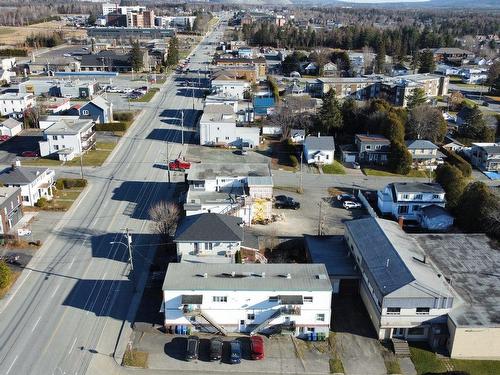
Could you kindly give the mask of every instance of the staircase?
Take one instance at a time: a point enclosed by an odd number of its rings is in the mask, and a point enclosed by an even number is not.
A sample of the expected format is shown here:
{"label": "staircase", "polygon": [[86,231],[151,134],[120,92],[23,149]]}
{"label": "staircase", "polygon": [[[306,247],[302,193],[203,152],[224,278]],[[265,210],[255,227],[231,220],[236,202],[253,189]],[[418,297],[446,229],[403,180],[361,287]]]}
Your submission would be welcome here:
{"label": "staircase", "polygon": [[410,352],[408,344],[406,340],[396,339],[398,338],[393,338],[392,341],[395,355],[399,357],[408,357],[410,356]]}
{"label": "staircase", "polygon": [[184,313],[184,315],[191,316],[199,316],[201,317],[206,321],[213,327],[223,335],[226,336],[228,335],[228,332],[220,325],[207,315],[207,313],[201,310],[192,310],[194,311],[189,311]]}
{"label": "staircase", "polygon": [[255,260],[257,260],[262,264],[267,264],[268,261],[267,258],[258,251],[255,251],[254,258],[255,256]]}
{"label": "staircase", "polygon": [[267,327],[271,321],[277,318],[281,315],[282,312],[281,309],[277,309],[272,315],[254,328],[250,333],[250,335],[253,335],[257,333]]}

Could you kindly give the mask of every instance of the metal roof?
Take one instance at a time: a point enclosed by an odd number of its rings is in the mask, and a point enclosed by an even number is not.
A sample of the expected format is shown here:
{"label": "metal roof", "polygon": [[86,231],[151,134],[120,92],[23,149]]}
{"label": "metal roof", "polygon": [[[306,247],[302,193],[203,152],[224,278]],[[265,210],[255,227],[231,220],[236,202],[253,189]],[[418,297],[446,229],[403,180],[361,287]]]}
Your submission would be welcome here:
{"label": "metal roof", "polygon": [[170,263],[166,275],[163,286],[163,290],[182,291],[205,291],[209,290],[226,291],[272,291],[276,293],[290,291],[304,292],[323,291],[332,292],[332,286],[324,264],[249,264],[197,263]]}
{"label": "metal roof", "polygon": [[88,119],[81,119],[78,118],[74,119],[62,119],[56,122],[44,130],[44,134],[48,135],[57,134],[72,135],[76,135],[89,129],[93,126],[93,121]]}
{"label": "metal roof", "polygon": [[394,182],[393,185],[396,193],[406,192],[411,193],[424,193],[443,194],[444,192],[443,188],[437,183],[432,183],[410,182]]}
{"label": "metal roof", "polygon": [[244,231],[240,224],[243,222],[241,218],[232,216],[213,213],[204,213],[185,217],[181,222],[176,231],[175,238],[175,242],[183,242],[218,241],[222,242],[235,241],[242,241]]}
{"label": "metal roof", "polygon": [[10,129],[12,129],[21,125],[22,125],[22,123],[12,118],[9,118],[0,123],[0,126],[6,127]]}
{"label": "metal roof", "polygon": [[271,176],[271,172],[268,163],[193,163],[188,171],[187,180],[190,181],[196,181],[214,179],[218,177],[222,178],[227,177],[240,177]]}
{"label": "metal roof", "polygon": [[305,139],[304,143],[305,147],[309,149],[310,150],[334,150],[335,148],[334,137],[332,136],[307,136]]}
{"label": "metal roof", "polygon": [[366,134],[356,134],[355,136],[359,141],[364,142],[377,143],[381,143],[389,145],[391,143],[388,139],[381,135],[373,134],[372,135]]}

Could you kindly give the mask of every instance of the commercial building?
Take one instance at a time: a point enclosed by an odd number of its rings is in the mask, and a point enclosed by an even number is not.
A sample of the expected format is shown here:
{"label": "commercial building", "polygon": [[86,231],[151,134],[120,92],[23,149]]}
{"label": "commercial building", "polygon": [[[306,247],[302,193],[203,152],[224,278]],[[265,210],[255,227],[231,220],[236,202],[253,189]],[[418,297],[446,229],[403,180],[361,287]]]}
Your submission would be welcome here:
{"label": "commercial building", "polygon": [[[130,51],[104,50],[94,54],[83,55],[81,62],[81,71],[118,72],[128,72],[132,71],[132,64],[130,58]],[[149,70],[149,63],[148,52],[145,50],[141,50],[143,65],[143,70]]]}
{"label": "commercial building", "polygon": [[19,84],[19,93],[27,94],[42,95],[46,94],[47,95],[56,97],[75,98],[91,98],[101,89],[97,81],[73,80],[57,80],[53,79],[49,80],[44,80],[32,79]]}
{"label": "commercial building", "polygon": [[172,37],[176,35],[176,31],[172,28],[168,29],[164,28],[145,28],[129,27],[125,28],[121,27],[91,27],[87,29],[88,38],[91,38],[109,40],[117,39],[126,42],[130,40],[130,38],[143,41],[148,40]]}
{"label": "commercial building", "polygon": [[330,328],[332,287],[324,265],[320,264],[240,264],[170,263],[163,285],[163,299],[164,325],[168,331],[182,330],[217,332],[224,334],[231,332],[251,333],[282,332],[287,331],[302,338],[311,333],[327,336]]}

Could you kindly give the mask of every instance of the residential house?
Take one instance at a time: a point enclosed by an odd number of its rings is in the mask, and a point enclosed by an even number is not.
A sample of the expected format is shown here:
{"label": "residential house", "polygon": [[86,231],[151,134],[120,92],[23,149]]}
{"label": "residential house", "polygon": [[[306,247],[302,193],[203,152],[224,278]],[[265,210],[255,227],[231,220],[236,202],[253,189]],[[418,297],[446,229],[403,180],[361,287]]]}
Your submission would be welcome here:
{"label": "residential house", "polygon": [[252,148],[259,145],[260,128],[255,127],[237,126],[235,114],[231,106],[214,104],[209,104],[204,106],[204,111],[199,123],[200,145],[213,146],[222,145],[236,147],[247,147]]}
{"label": "residential house", "polygon": [[352,256],[361,274],[359,293],[380,341],[395,338],[416,341],[428,341],[433,347],[445,345],[446,339],[442,340],[441,333],[446,327],[447,315],[454,305],[455,296],[440,272],[427,261],[424,251],[418,245],[417,241],[405,233],[396,222],[370,217],[345,222],[345,240]]}
{"label": "residential house", "polygon": [[378,198],[377,204],[380,211],[383,215],[390,215],[397,219],[401,218],[405,220],[410,219],[415,220],[420,209],[429,205],[436,205],[444,207],[446,202],[445,197],[445,193],[443,189],[439,184],[435,183],[405,182],[395,182],[387,185],[383,190],[379,190],[377,194]]}
{"label": "residential house", "polygon": [[357,159],[360,163],[377,164],[382,164],[382,165],[387,163],[390,150],[390,141],[383,136],[374,134],[373,135],[367,134],[355,134],[355,145],[357,149]]}
{"label": "residential house", "polygon": [[96,141],[95,124],[91,119],[62,119],[55,122],[43,131],[43,140],[39,141],[40,149],[40,156],[46,156],[56,154],[59,160],[65,161],[69,161],[84,153],[94,146]]}
{"label": "residential house", "polygon": [[475,56],[474,53],[459,48],[451,47],[444,47],[436,49],[433,53],[434,53],[434,59],[439,62],[449,63],[455,65],[459,66],[465,64],[474,59]]}
{"label": "residential house", "polygon": [[184,206],[186,216],[204,213],[215,213],[235,216],[240,218],[245,225],[263,222],[271,218],[272,210],[273,182],[269,166],[264,163],[240,163],[232,164],[200,163],[192,165],[187,174],[186,179],[189,187]]}
{"label": "residential house", "polygon": [[22,122],[16,120],[16,119],[12,118],[8,118],[0,123],[0,135],[12,137],[18,134],[22,131]]}
{"label": "residential house", "polygon": [[9,167],[4,169],[0,174],[0,182],[6,187],[20,187],[23,205],[28,206],[34,206],[38,199],[43,198],[50,200],[52,199],[55,173],[54,170],[42,167],[21,167],[18,162]]}
{"label": "residential house", "polygon": [[250,89],[250,83],[243,79],[238,79],[225,75],[219,75],[211,81],[211,85],[214,92],[216,94],[219,96],[223,96],[241,99],[243,99],[245,92]]}
{"label": "residential house", "polygon": [[443,207],[439,205],[433,204],[425,206],[416,211],[416,217],[418,222],[423,229],[434,231],[445,231],[452,227],[454,221],[454,217]]}
{"label": "residential house", "polygon": [[168,268],[163,285],[163,297],[162,310],[164,314],[164,324],[167,332],[190,331],[216,332],[225,335],[231,332],[237,332],[250,334],[278,332],[288,332],[303,339],[314,333],[322,337],[328,337],[330,327],[332,287],[324,265],[320,264],[257,264],[171,263]]}
{"label": "residential house", "polygon": [[52,114],[56,114],[67,111],[71,108],[70,99],[68,98],[62,98],[52,97],[40,103],[46,110],[47,112]]}
{"label": "residential house", "polygon": [[303,145],[304,151],[303,149],[305,161],[309,164],[315,163],[316,164],[333,164],[334,160],[335,144],[333,136],[321,136],[319,133],[318,136],[307,136],[304,141]]}
{"label": "residential house", "polygon": [[473,143],[471,149],[469,153],[472,164],[476,167],[484,171],[493,172],[500,172],[500,143]]}
{"label": "residential house", "polygon": [[235,253],[239,250],[244,237],[243,223],[241,218],[224,214],[210,213],[203,213],[184,217],[178,225],[174,238],[177,249],[177,253],[178,261],[185,262],[221,263],[225,262],[230,263],[234,263],[234,259]]}
{"label": "residential house", "polygon": [[301,144],[304,142],[306,134],[304,129],[292,129],[290,133],[290,138],[293,143],[297,144]]}
{"label": "residential house", "polygon": [[20,220],[23,216],[22,200],[21,193],[21,189],[18,187],[0,187],[0,236],[4,236],[8,234],[11,230]]}
{"label": "residential house", "polygon": [[264,118],[273,113],[275,106],[276,102],[272,92],[266,90],[254,93],[253,98],[253,103],[254,113],[256,118]]}
{"label": "residential house", "polygon": [[12,93],[5,93],[0,95],[0,116],[8,116],[14,114],[19,114],[23,113],[26,109],[35,106],[35,99],[34,95],[30,94]]}
{"label": "residential house", "polygon": [[410,141],[406,141],[406,145],[412,157],[413,166],[418,169],[435,170],[439,164],[442,164],[445,157],[445,155],[438,151],[438,146],[429,141],[425,140],[412,140]]}
{"label": "residential house", "polygon": [[318,73],[318,67],[315,62],[312,62],[308,63],[304,63],[304,65],[302,68],[303,73],[307,75],[314,75]]}
{"label": "residential house", "polygon": [[80,107],[80,115],[84,118],[90,118],[96,123],[109,123],[113,121],[113,104],[102,96],[98,96],[93,99]]}
{"label": "residential house", "polygon": [[337,65],[332,62],[327,62],[329,63],[324,64],[323,69],[323,75],[326,76],[335,76],[338,74],[338,70]]}

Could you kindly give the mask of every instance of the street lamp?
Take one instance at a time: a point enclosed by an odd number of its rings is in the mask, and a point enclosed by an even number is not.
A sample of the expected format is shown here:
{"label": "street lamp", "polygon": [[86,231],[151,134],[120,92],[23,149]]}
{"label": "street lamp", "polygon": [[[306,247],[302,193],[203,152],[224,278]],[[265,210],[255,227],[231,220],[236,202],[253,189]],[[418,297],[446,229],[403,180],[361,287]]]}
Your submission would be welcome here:
{"label": "street lamp", "polygon": [[127,243],[126,243],[119,241],[112,241],[108,243],[113,244],[120,244],[125,246],[128,248],[129,256],[129,261],[131,265],[131,271],[133,272],[134,270],[132,252],[132,239],[128,228],[126,228],[126,235]]}

